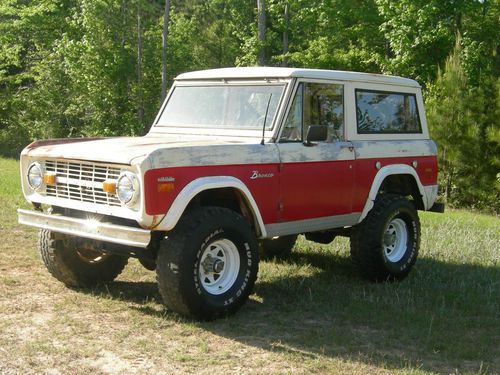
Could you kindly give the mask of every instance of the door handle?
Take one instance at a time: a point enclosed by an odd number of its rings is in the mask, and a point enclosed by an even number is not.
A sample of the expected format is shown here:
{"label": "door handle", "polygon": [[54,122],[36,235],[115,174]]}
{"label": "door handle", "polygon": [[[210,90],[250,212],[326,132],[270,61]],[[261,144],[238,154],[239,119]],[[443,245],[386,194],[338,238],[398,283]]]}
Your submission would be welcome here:
{"label": "door handle", "polygon": [[350,143],[344,143],[340,145],[340,148],[343,149],[348,149],[352,152],[354,150],[354,146]]}

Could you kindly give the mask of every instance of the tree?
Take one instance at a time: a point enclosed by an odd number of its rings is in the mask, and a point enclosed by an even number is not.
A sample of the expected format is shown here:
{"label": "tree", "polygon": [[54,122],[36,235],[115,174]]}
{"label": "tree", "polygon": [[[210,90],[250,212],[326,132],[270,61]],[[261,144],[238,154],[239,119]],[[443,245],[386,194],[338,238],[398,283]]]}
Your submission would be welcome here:
{"label": "tree", "polygon": [[471,84],[477,85],[479,72],[488,68],[494,60],[493,54],[497,53],[498,44],[499,12],[500,3],[487,0],[468,1],[464,0],[376,0],[377,9],[383,20],[379,28],[388,42],[387,57],[381,66],[384,72],[411,77],[418,80],[424,84],[435,79],[438,68],[443,66],[444,62],[453,49],[458,35],[462,35],[462,64]]}
{"label": "tree", "polygon": [[37,123],[23,121],[24,116],[34,110],[40,110],[29,105],[28,100],[34,88],[38,76],[44,72],[38,68],[40,61],[45,61],[49,58],[51,46],[65,31],[65,19],[70,16],[70,11],[73,1],[35,0],[30,2],[18,1],[5,1],[0,3],[0,155],[18,156],[20,150],[31,139],[40,134],[40,129]]}
{"label": "tree", "polygon": [[290,19],[289,14],[289,4],[285,2],[284,9],[284,21],[283,42],[283,60],[282,65],[286,67],[287,65],[288,67],[288,57],[287,55],[289,51],[289,23]]}
{"label": "tree", "polygon": [[141,11],[141,6],[138,2],[137,9],[137,89],[138,95],[137,112],[139,127],[143,132],[144,124],[144,109],[143,86],[143,70],[142,66],[143,44],[143,34],[141,18],[142,18]]}
{"label": "tree", "polygon": [[317,0],[313,1],[296,0],[290,3],[290,19],[288,28],[290,33],[290,64],[303,67],[377,72],[381,72],[380,63],[383,56],[385,47],[385,40],[379,30],[381,20],[374,1],[349,0],[334,0],[327,2]]}
{"label": "tree", "polygon": [[258,59],[258,65],[263,66],[265,65],[266,58],[265,53],[266,29],[266,4],[265,0],[257,0],[258,8],[257,6],[258,12],[258,38],[260,45]]}
{"label": "tree", "polygon": [[431,136],[437,143],[439,152],[441,188],[447,201],[456,205],[500,211],[500,182],[497,174],[500,169],[500,124],[497,116],[500,111],[499,94],[500,83],[497,77],[485,77],[482,85],[478,87],[470,86],[461,62],[462,47],[460,38],[447,60],[443,71],[439,71],[436,82],[430,87],[426,105]]}
{"label": "tree", "polygon": [[161,98],[162,102],[166,97],[167,91],[167,62],[168,40],[168,31],[170,19],[170,0],[165,0],[165,4],[163,20],[162,45],[162,85]]}

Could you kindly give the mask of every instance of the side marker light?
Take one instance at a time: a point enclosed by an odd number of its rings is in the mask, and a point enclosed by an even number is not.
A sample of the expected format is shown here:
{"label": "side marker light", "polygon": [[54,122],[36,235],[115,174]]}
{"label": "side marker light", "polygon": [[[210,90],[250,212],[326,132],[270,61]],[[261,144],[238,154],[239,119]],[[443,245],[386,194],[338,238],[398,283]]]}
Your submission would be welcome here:
{"label": "side marker light", "polygon": [[159,182],[158,185],[158,192],[163,193],[167,193],[173,191],[175,186],[174,183],[170,182]]}

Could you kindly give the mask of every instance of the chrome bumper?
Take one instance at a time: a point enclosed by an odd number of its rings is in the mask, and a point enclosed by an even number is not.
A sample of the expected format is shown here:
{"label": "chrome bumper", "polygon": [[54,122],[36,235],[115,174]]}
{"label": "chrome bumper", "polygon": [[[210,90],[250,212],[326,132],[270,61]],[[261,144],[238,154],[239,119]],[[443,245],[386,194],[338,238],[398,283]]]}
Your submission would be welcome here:
{"label": "chrome bumper", "polygon": [[54,214],[48,214],[41,212],[28,210],[18,209],[18,223],[66,234],[129,246],[144,248],[148,247],[151,237],[151,232],[147,230],[119,225],[106,223],[97,222]]}

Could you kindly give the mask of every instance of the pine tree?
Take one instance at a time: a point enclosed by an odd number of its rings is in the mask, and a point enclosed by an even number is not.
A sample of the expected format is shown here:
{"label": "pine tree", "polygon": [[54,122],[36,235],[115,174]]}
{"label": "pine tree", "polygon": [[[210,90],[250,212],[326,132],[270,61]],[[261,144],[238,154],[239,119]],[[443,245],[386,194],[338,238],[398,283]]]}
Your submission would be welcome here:
{"label": "pine tree", "polygon": [[498,78],[488,76],[483,79],[481,86],[471,86],[462,67],[460,38],[458,38],[455,48],[446,61],[443,71],[439,71],[435,82],[429,89],[427,97],[427,112],[431,138],[437,142],[439,153],[441,190],[448,202],[460,206],[465,206],[499,212],[500,206],[500,192],[497,174],[500,170],[500,165],[498,156],[500,144],[498,114],[499,110],[498,93]]}

